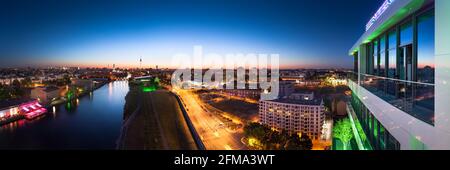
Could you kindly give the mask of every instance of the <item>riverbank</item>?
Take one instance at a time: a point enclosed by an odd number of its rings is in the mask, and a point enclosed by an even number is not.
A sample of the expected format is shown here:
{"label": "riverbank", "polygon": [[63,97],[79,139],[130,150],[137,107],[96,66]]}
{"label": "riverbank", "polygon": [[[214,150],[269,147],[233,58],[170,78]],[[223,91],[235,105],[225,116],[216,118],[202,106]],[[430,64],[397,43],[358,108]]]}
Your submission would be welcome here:
{"label": "riverbank", "polygon": [[23,119],[25,119],[25,116],[23,115],[15,115],[17,116],[13,116],[7,119],[1,119],[0,122],[0,126],[1,126],[17,121]]}
{"label": "riverbank", "polygon": [[117,149],[128,150],[140,150],[144,149],[149,150],[194,150],[198,149],[186,122],[183,116],[182,111],[176,100],[175,96],[168,91],[164,90],[158,90],[150,92],[145,92],[137,88],[131,87],[126,97],[126,103],[124,107],[124,119],[120,137],[117,142]]}

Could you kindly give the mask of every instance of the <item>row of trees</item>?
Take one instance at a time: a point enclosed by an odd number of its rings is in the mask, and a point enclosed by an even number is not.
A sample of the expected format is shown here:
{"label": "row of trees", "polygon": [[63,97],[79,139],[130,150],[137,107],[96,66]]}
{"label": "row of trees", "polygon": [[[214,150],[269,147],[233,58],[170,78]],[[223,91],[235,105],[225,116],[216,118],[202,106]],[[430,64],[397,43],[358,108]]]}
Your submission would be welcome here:
{"label": "row of trees", "polygon": [[[10,84],[12,85],[6,85],[0,84],[0,100],[5,100],[9,99],[20,98],[24,96],[25,94],[25,92],[23,88],[28,84],[28,80],[26,79],[25,79],[21,81],[17,80],[15,80]],[[31,80],[29,80],[29,81],[31,85]]]}
{"label": "row of trees", "polygon": [[279,132],[273,130],[268,126],[257,123],[250,123],[244,127],[244,134],[249,143],[253,147],[260,149],[269,150],[312,150],[312,142],[308,135],[304,134],[300,136],[296,134],[289,135],[286,131]]}

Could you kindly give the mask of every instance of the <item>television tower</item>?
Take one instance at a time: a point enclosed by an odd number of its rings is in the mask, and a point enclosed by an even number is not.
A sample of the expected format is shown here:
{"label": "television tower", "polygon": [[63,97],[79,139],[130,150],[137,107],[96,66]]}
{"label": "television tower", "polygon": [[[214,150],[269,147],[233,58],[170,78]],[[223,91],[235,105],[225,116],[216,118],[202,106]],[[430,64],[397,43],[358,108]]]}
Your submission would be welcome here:
{"label": "television tower", "polygon": [[139,62],[140,60],[140,69],[142,69],[142,57],[141,55]]}

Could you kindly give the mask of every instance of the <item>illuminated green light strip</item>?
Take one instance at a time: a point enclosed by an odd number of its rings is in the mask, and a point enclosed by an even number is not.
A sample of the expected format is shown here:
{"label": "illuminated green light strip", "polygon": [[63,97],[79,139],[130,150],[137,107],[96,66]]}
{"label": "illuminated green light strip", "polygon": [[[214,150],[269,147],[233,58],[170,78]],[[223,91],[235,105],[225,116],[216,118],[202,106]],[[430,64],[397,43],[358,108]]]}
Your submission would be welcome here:
{"label": "illuminated green light strip", "polygon": [[156,90],[156,88],[154,87],[143,87],[142,91],[143,89],[143,92],[151,92]]}

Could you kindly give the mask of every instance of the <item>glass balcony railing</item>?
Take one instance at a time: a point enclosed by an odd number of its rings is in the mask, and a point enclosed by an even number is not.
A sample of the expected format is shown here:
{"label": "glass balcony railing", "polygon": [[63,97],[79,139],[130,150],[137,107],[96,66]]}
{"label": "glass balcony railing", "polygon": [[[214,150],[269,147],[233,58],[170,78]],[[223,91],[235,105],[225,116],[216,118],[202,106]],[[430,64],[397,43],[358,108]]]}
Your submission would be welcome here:
{"label": "glass balcony railing", "polygon": [[[389,78],[371,75],[363,74],[359,74],[360,78],[360,85],[375,95],[399,109],[409,114],[414,117],[423,121],[431,125],[434,125],[434,103],[435,98],[434,91],[434,84],[416,82]],[[357,78],[352,77],[355,79],[348,78],[355,82],[358,82]]]}

